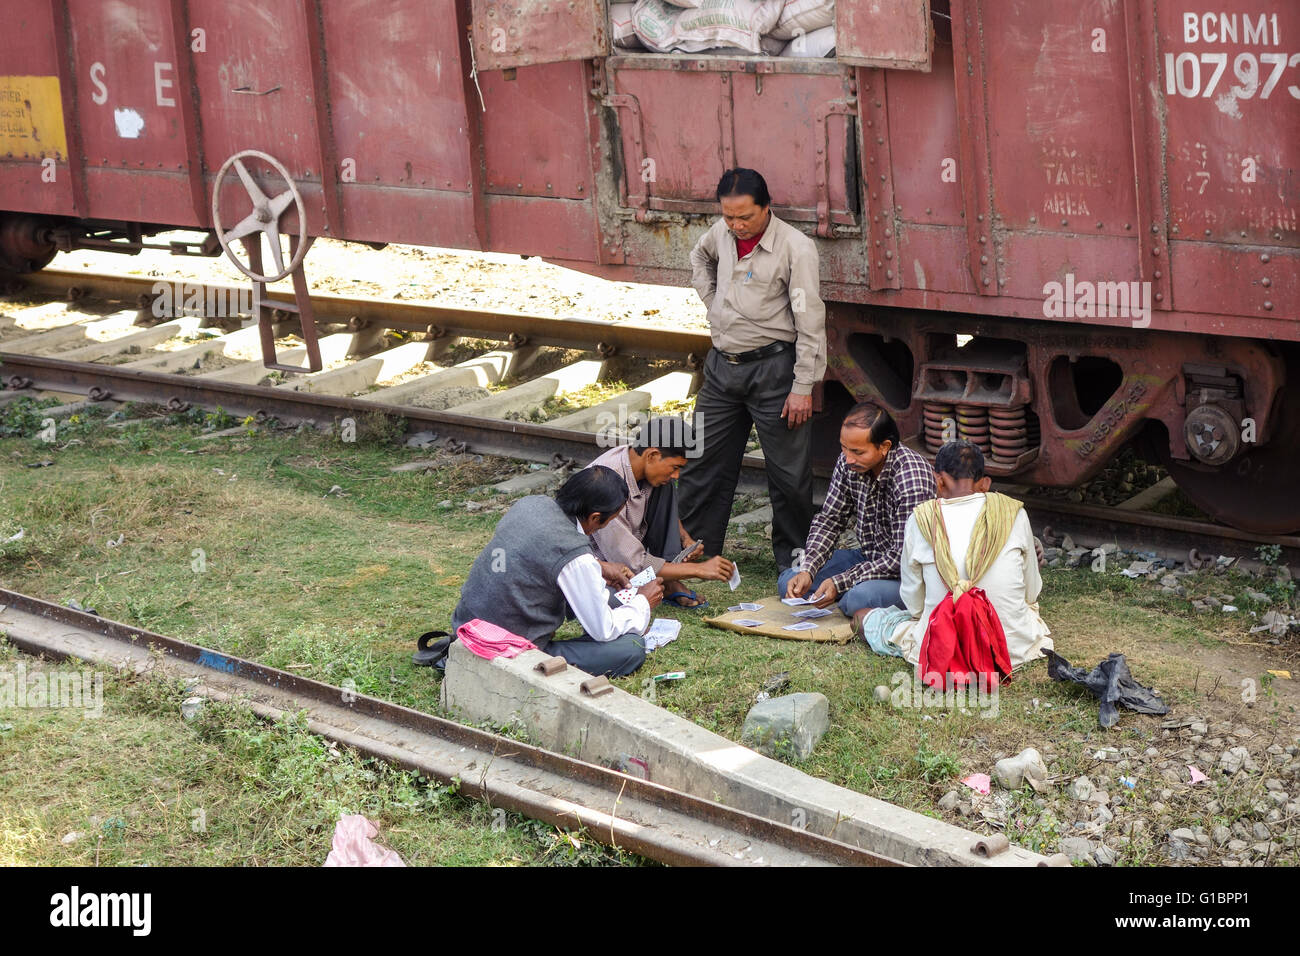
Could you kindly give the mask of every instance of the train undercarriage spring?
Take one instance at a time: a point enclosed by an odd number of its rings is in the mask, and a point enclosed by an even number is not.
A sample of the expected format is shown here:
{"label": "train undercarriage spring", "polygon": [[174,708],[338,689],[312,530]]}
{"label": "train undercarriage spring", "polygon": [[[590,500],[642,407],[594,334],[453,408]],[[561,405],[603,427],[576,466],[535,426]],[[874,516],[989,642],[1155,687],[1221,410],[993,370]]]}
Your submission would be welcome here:
{"label": "train undercarriage spring", "polygon": [[992,407],[964,404],[951,404],[928,402],[922,407],[926,445],[931,452],[937,452],[947,440],[954,438],[969,440],[995,462],[1010,464],[1039,442],[1036,417],[1032,416],[1025,405],[1009,407]]}

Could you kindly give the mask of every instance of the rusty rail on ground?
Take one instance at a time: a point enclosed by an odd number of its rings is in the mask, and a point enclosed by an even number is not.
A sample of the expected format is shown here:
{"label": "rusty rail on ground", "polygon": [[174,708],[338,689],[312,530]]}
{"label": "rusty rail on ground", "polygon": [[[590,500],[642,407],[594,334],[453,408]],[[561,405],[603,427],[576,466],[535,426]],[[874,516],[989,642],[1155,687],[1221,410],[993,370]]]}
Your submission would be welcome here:
{"label": "rusty rail on ground", "polygon": [[372,756],[406,766],[444,783],[459,781],[459,791],[558,826],[583,826],[592,839],[665,863],[677,865],[902,865],[889,858],[819,835],[439,717],[5,589],[0,589],[0,627],[21,650],[55,659],[73,658],[143,673],[155,668],[175,677],[198,676],[202,682],[193,691],[218,699],[241,699],[264,718],[306,711],[309,730]]}

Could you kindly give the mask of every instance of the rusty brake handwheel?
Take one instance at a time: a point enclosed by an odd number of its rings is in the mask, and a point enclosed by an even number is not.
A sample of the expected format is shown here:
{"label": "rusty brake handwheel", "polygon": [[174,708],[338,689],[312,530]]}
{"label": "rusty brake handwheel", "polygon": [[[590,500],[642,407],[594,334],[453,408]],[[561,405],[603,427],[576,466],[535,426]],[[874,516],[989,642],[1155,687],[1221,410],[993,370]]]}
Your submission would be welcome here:
{"label": "rusty brake handwheel", "polygon": [[[224,162],[214,182],[212,198],[212,224],[219,242],[228,257],[242,273],[257,282],[275,282],[291,274],[300,265],[310,243],[307,235],[305,207],[301,193],[285,167],[271,155],[255,150],[244,150],[233,155]],[[227,232],[222,229],[219,211],[221,186],[226,175],[233,165],[253,205],[253,211]],[[260,275],[244,265],[232,248],[233,242],[256,233],[266,234],[275,267],[281,271],[273,275]],[[272,166],[289,187],[286,191],[268,199],[241,161],[246,158],[256,158]],[[299,230],[293,253],[287,267],[283,261],[278,221],[290,204],[295,205],[298,214]]]}

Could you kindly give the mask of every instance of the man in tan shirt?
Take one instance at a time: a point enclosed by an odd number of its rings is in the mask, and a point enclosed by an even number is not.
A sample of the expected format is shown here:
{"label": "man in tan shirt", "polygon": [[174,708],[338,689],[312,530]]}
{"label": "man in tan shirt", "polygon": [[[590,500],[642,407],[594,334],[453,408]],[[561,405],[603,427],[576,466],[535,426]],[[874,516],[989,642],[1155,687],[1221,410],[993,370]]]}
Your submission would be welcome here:
{"label": "man in tan shirt", "polygon": [[826,364],[825,309],[819,294],[819,266],[814,240],[772,215],[767,184],[755,170],[739,168],[724,173],[716,192],[723,216],[698,240],[690,255],[694,287],[707,306],[713,345],[704,364],[704,382],[696,398],[695,424],[702,453],[683,470],[680,482],[684,523],[703,541],[706,554],[720,554],[751,424],[756,430],[764,453],[773,517],[772,547],[780,571],[792,566],[792,550],[803,546],[813,516],[811,450],[812,389],[824,376]]}
{"label": "man in tan shirt", "polygon": [[664,599],[686,608],[706,605],[693,590],[679,582],[689,578],[727,581],[735,570],[732,562],[719,555],[702,561],[702,551],[681,521],[674,483],[694,442],[689,424],[677,417],[653,417],[641,426],[634,443],[607,450],[587,467],[606,466],[625,480],[629,494],[625,505],[609,523],[589,536],[607,582],[617,588],[625,587],[632,575],[649,566],[664,582]]}

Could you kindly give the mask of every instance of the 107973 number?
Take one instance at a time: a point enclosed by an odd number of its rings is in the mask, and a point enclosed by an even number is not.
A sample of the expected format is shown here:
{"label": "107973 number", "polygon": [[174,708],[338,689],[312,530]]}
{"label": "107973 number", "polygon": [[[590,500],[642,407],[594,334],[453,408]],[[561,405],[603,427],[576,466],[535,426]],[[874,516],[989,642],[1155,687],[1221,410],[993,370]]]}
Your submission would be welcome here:
{"label": "107973 number", "polygon": [[[1189,97],[1212,97],[1228,68],[1230,55],[1226,52],[1180,53],[1165,52],[1164,56],[1165,94]],[[1231,86],[1231,91],[1238,99],[1267,99],[1278,85],[1287,67],[1300,67],[1300,53],[1291,54],[1268,52],[1261,53],[1243,52],[1232,57],[1232,71],[1240,85]],[[1300,101],[1300,86],[1291,83],[1286,89],[1291,96]]]}

